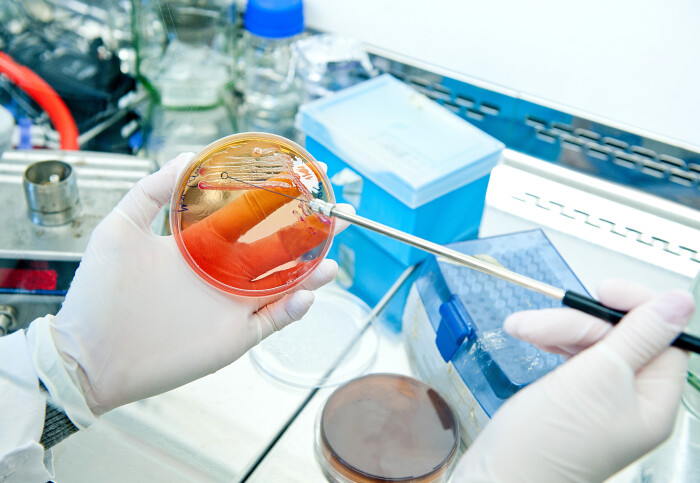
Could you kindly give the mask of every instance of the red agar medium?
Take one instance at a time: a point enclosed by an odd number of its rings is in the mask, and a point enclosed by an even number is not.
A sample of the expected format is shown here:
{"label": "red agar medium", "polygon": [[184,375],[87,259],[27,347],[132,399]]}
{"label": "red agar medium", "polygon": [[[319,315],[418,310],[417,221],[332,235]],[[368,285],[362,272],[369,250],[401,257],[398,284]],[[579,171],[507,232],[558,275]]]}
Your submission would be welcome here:
{"label": "red agar medium", "polygon": [[315,198],[335,203],[330,181],[311,155],[300,146],[283,137],[261,133],[243,133],[222,138],[203,149],[185,169],[178,182],[171,205],[170,215],[171,229],[181,253],[191,268],[208,283],[226,292],[247,296],[265,296],[283,293],[299,285],[326,255],[331,243],[335,220],[310,211],[307,203]]}

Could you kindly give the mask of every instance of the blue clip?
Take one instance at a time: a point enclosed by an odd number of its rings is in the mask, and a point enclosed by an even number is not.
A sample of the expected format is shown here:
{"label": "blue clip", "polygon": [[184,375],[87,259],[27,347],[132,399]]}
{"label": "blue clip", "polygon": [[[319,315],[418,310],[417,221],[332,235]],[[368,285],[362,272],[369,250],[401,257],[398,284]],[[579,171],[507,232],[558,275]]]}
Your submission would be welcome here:
{"label": "blue clip", "polygon": [[453,294],[448,301],[441,304],[439,310],[441,317],[436,336],[436,345],[441,355],[445,362],[449,362],[465,340],[471,338],[475,335],[472,320],[459,298]]}

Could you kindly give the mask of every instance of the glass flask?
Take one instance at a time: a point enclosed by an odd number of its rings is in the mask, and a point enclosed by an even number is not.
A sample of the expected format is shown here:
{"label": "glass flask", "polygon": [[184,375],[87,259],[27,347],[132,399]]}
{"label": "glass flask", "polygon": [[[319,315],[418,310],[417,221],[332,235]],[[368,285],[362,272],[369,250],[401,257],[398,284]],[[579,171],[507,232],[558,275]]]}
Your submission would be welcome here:
{"label": "glass flask", "polygon": [[143,114],[150,128],[146,133],[144,144],[146,155],[157,160],[160,166],[182,151],[198,151],[210,143],[237,130],[234,117],[234,104],[230,89],[234,74],[235,5],[232,0],[132,0],[134,13],[134,41],[138,79],[151,95],[151,105]]}
{"label": "glass flask", "polygon": [[293,56],[295,60],[295,72],[300,81],[302,88],[302,103],[311,101],[349,87],[378,74],[360,40],[347,35],[326,33],[310,36],[295,42],[293,46]]}
{"label": "glass flask", "polygon": [[155,96],[161,106],[172,108],[213,106],[221,103],[224,92],[233,80],[235,7],[233,0],[132,0],[135,20],[133,25],[137,72],[140,80]]}

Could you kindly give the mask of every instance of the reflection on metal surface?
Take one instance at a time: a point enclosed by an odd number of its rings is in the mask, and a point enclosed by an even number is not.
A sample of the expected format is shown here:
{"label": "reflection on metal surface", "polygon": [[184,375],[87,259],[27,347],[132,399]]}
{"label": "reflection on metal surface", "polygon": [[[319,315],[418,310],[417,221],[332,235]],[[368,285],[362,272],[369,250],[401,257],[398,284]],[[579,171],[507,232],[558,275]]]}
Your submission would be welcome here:
{"label": "reflection on metal surface", "polygon": [[700,153],[692,147],[684,147],[673,141],[652,138],[627,130],[612,127],[612,123],[580,117],[522,98],[519,94],[500,92],[497,86],[485,87],[429,71],[430,67],[420,68],[374,54],[372,61],[380,71],[389,73],[506,144],[509,148],[601,178],[635,188],[700,210]]}
{"label": "reflection on metal surface", "polygon": [[[1,220],[3,226],[12,226],[13,230],[0,230],[0,259],[15,258],[25,258],[30,253],[33,259],[50,260],[79,260],[88,241],[91,231],[139,179],[155,170],[156,166],[151,160],[131,156],[81,151],[52,151],[48,150],[14,151],[5,151],[0,161],[0,202],[4,208]],[[69,164],[76,175],[82,206],[81,215],[68,224],[52,227],[42,227],[33,224],[26,215],[26,205],[23,192],[23,174],[29,165],[49,159]]]}

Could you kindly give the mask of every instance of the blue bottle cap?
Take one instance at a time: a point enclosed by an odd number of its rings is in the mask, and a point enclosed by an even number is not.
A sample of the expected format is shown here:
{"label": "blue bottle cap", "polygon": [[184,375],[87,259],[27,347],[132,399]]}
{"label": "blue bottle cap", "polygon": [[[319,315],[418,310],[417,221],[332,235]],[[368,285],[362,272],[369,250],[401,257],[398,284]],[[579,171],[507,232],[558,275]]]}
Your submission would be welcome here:
{"label": "blue bottle cap", "polygon": [[291,37],[304,31],[304,21],[302,0],[248,0],[246,10],[244,16],[244,28],[251,33],[260,37],[273,38],[280,38]]}

